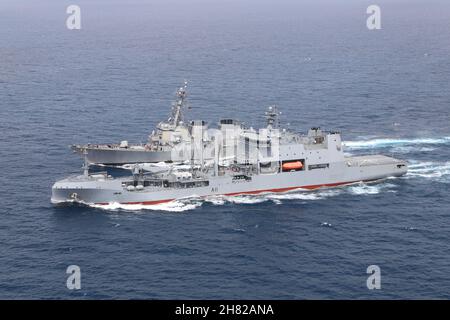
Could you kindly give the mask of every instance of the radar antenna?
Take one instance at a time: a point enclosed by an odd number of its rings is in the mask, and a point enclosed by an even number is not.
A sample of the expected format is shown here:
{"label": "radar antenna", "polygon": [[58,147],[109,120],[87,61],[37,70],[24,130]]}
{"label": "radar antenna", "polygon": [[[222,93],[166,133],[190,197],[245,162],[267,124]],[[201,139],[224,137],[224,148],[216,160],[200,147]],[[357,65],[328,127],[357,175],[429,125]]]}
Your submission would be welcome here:
{"label": "radar antenna", "polygon": [[265,115],[267,122],[267,128],[270,129],[274,129],[278,128],[279,124],[279,117],[281,114],[282,113],[278,111],[278,107],[275,105],[271,106],[269,106],[267,112],[266,110]]}

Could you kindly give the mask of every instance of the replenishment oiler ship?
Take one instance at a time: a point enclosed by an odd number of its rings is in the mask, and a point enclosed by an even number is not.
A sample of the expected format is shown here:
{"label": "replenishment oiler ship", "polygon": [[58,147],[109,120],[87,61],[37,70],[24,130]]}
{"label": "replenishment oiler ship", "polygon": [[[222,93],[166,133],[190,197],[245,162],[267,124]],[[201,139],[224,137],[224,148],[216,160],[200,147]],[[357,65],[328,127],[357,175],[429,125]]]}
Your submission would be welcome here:
{"label": "replenishment oiler ship", "polygon": [[[265,114],[267,122],[265,127],[258,130],[246,127],[243,123],[233,119],[220,120],[218,129],[210,129],[205,121],[192,121],[188,124],[180,123],[180,104],[173,109],[175,118],[169,119],[170,129],[170,141],[178,143],[164,143],[165,161],[132,161],[125,167],[131,170],[129,177],[113,177],[106,172],[89,173],[89,165],[93,162],[88,159],[89,150],[82,149],[85,157],[84,174],[72,176],[57,182],[52,186],[52,203],[78,202],[90,205],[108,205],[116,203],[127,205],[152,205],[190,197],[228,196],[283,192],[289,192],[295,190],[307,190],[380,180],[385,178],[403,176],[407,171],[407,165],[405,161],[381,155],[349,156],[345,155],[340,133],[323,131],[319,128],[312,128],[305,135],[279,128],[279,113],[276,106],[271,106]],[[157,134],[164,135],[164,129]]]}

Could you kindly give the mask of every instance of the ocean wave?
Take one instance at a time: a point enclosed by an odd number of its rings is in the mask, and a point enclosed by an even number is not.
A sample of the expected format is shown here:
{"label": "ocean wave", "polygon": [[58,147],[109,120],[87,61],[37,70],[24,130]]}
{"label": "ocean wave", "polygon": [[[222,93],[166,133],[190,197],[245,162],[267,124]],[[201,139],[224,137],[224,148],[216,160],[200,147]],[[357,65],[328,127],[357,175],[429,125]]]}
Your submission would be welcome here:
{"label": "ocean wave", "polygon": [[299,190],[293,192],[277,194],[268,194],[266,198],[273,200],[304,200],[308,201],[309,200],[320,200],[338,195],[342,193],[342,189],[325,189],[314,191],[307,191],[299,189]]}
{"label": "ocean wave", "polygon": [[224,196],[223,198],[224,202],[234,203],[235,204],[256,204],[265,202],[269,200],[266,196],[262,195],[239,195],[237,196]]}
{"label": "ocean wave", "polygon": [[226,196],[222,195],[205,197],[203,201],[210,203],[214,205],[223,205],[227,203],[238,204],[256,204],[265,202],[270,201],[274,202],[275,204],[279,204],[282,202],[276,199],[271,199],[267,193],[263,195],[248,195]]}
{"label": "ocean wave", "polygon": [[100,209],[108,211],[137,211],[150,210],[155,211],[178,212],[182,212],[195,209],[201,206],[204,203],[198,199],[184,199],[182,200],[174,200],[166,203],[151,205],[133,204],[129,204],[111,203],[107,205],[88,205],[91,207]]}
{"label": "ocean wave", "polygon": [[[394,147],[398,148],[411,146],[412,148],[424,145],[429,145],[450,144],[450,137],[445,137],[441,138],[426,138],[404,139],[381,138],[369,140],[348,141],[344,141],[343,144],[347,149],[370,149],[379,148]],[[429,151],[432,149],[423,149]],[[411,149],[410,151],[415,149]]]}
{"label": "ocean wave", "polygon": [[219,196],[208,197],[203,200],[214,205],[223,205],[227,203],[240,204],[256,204],[270,201],[276,204],[281,204],[285,201],[300,200],[305,202],[322,200],[341,195],[345,193],[349,193],[353,195],[362,195],[377,194],[383,191],[392,192],[396,192],[394,189],[397,185],[386,182],[389,180],[387,179],[376,184],[367,184],[363,182],[335,188],[326,188],[315,190],[296,189],[296,190],[283,193],[268,193],[260,195]]}
{"label": "ocean wave", "polygon": [[434,162],[430,161],[424,162],[420,162],[412,160],[407,172],[406,177],[420,178],[431,179],[435,180],[439,182],[450,182],[450,161],[444,162]]}
{"label": "ocean wave", "polygon": [[256,195],[248,195],[226,196],[219,195],[217,196],[212,196],[204,198],[204,201],[210,203],[214,205],[222,205],[227,203],[238,204],[256,204],[270,201],[276,204],[282,204],[284,200],[301,200],[310,201],[319,200],[327,198],[338,195],[342,193],[342,189],[325,189],[315,190],[295,189],[297,190],[281,193],[268,193]]}
{"label": "ocean wave", "polygon": [[381,192],[396,192],[396,191],[392,189],[396,187],[396,185],[389,183],[384,182],[386,183],[375,184],[377,185],[371,185],[363,183],[359,183],[359,184],[351,186],[348,189],[349,193],[356,195],[369,195],[378,194]]}
{"label": "ocean wave", "polygon": [[421,152],[431,152],[436,150],[437,149],[436,147],[424,146],[421,147],[409,145],[410,146],[396,146],[392,148],[392,152],[397,153],[402,153]]}

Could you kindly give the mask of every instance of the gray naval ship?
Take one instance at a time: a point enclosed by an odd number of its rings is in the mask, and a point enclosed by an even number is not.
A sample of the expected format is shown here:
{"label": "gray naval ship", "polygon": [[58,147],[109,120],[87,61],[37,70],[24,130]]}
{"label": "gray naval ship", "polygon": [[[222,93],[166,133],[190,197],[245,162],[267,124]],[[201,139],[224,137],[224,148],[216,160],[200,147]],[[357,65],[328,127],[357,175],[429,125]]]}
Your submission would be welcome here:
{"label": "gray naval ship", "polygon": [[184,123],[183,111],[188,108],[187,97],[187,81],[183,86],[176,91],[176,99],[172,105],[172,111],[170,117],[165,121],[160,122],[149,136],[146,144],[129,144],[127,140],[119,143],[101,144],[71,145],[73,151],[85,157],[90,164],[119,165],[137,163],[146,163],[185,160],[187,156],[182,156],[176,155],[171,152],[173,148],[180,144],[187,144],[191,143],[191,138],[189,132],[189,125]]}
{"label": "gray naval ship", "polygon": [[266,126],[258,130],[244,126],[240,121],[230,119],[221,120],[218,128],[208,128],[206,121],[192,121],[188,127],[188,137],[192,140],[189,144],[178,143],[170,148],[170,159],[178,158],[182,161],[174,161],[154,163],[138,163],[129,165],[130,176],[114,178],[106,172],[89,173],[88,152],[84,151],[85,157],[84,174],[72,176],[57,182],[52,186],[52,203],[78,202],[90,205],[107,205],[117,203],[127,205],[152,205],[190,197],[229,196],[307,190],[326,187],[332,187],[376,180],[404,175],[407,171],[407,165],[405,161],[381,155],[349,156],[345,155],[340,133],[323,131],[319,128],[312,128],[305,134],[299,134],[279,127],[278,119],[280,114],[275,106],[271,106],[265,114],[267,122]]}

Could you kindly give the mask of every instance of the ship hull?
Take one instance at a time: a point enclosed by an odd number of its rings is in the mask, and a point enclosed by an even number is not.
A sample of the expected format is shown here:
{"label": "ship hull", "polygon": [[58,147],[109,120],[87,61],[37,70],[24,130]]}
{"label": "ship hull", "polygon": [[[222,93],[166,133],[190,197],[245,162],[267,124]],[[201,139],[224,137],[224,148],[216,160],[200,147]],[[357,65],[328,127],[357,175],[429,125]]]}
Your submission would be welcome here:
{"label": "ship hull", "polygon": [[105,147],[72,147],[77,152],[82,154],[85,148],[87,152],[86,157],[88,162],[92,164],[117,165],[140,163],[152,163],[173,161],[171,151],[154,151],[137,148],[135,149],[131,148]]}
{"label": "ship hull", "polygon": [[[397,177],[403,175],[407,172],[407,165],[402,161],[385,157],[384,161],[374,162],[368,164],[358,161],[352,164],[352,160],[331,164],[329,168],[323,169],[265,174],[255,174],[248,180],[236,180],[230,175],[210,177],[208,186],[191,188],[148,188],[138,191],[129,191],[121,185],[124,180],[116,179],[101,181],[86,181],[81,178],[63,180],[56,183],[52,190],[52,202],[57,203],[76,200],[87,204],[106,205],[112,203],[152,205],[184,198],[216,196],[222,195],[230,196],[279,192],[286,192],[298,189],[315,189],[325,187],[332,187],[360,182],[377,180],[389,177]],[[393,159],[387,162],[386,159]]]}

